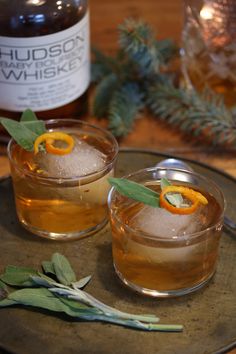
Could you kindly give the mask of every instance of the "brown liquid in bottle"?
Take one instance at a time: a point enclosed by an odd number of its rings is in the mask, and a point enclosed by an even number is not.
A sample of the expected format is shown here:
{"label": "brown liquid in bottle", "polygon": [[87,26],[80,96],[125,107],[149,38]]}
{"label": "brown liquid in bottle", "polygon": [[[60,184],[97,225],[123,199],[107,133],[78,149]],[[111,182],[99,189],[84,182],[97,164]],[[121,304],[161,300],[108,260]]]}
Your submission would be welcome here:
{"label": "brown liquid in bottle", "polygon": [[[88,11],[88,7],[87,0],[64,0],[60,1],[54,0],[3,0],[0,2],[0,48],[2,44],[1,38],[8,37],[30,38],[34,37],[38,37],[42,38],[46,35],[51,35],[68,29],[77,24],[84,19]],[[59,107],[47,109],[41,110],[36,110],[37,116],[42,119],[59,118],[73,118],[78,117],[85,113],[87,108],[87,89],[81,96],[66,103]],[[22,110],[17,111],[4,108],[0,106],[0,116],[18,119],[20,117]],[[5,89],[0,80],[0,96]],[[0,63],[4,61],[4,57],[0,54]],[[6,51],[7,47],[2,47],[2,52]],[[0,136],[4,132],[0,126]]]}

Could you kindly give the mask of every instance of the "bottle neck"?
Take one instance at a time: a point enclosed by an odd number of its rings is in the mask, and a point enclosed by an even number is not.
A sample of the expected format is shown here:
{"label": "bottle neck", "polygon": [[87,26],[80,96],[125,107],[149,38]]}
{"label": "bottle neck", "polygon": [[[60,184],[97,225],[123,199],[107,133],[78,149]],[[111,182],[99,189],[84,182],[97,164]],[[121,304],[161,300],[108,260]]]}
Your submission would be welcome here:
{"label": "bottle neck", "polygon": [[30,37],[47,35],[67,29],[79,22],[86,14],[88,7],[88,2],[84,0],[63,0],[59,2],[56,0],[40,0],[36,1],[28,0],[20,0],[14,1],[4,0],[0,2],[0,36],[21,37]]}

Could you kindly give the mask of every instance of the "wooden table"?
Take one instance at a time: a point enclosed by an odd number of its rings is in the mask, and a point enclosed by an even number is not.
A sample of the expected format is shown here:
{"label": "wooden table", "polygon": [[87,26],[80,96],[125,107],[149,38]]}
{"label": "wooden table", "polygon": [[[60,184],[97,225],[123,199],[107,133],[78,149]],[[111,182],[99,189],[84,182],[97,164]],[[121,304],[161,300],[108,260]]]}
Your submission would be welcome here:
{"label": "wooden table", "polygon": [[[91,39],[93,44],[108,54],[114,53],[117,48],[117,26],[122,23],[124,19],[129,17],[140,18],[148,22],[158,34],[160,39],[168,37],[180,42],[181,30],[183,21],[181,0],[121,0],[117,1],[105,0],[90,0],[91,20]],[[160,122],[157,118],[144,114],[140,119],[136,121],[133,131],[125,138],[120,141],[121,147],[134,147],[150,149],[154,149],[163,152],[189,158],[206,163],[223,170],[228,173],[236,177],[236,150],[215,149],[210,146],[199,146],[195,140],[190,136],[183,135],[168,125]],[[6,159],[0,156],[0,174],[5,174],[8,169]],[[92,122],[98,123],[95,118],[91,117],[87,119]],[[236,354],[236,350],[232,350],[230,354]],[[98,124],[107,124],[103,121]]]}

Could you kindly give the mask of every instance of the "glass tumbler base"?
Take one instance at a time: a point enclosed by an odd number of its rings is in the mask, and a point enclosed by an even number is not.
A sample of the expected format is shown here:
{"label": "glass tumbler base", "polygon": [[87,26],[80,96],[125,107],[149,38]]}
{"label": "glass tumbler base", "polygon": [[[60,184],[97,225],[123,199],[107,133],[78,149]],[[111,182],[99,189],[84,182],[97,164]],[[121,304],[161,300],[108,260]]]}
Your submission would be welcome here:
{"label": "glass tumbler base", "polygon": [[133,290],[141,294],[146,295],[153,297],[160,298],[169,298],[178,297],[184,295],[189,294],[198,290],[206,285],[214,275],[215,271],[210,274],[205,280],[197,284],[192,287],[173,290],[167,290],[167,291],[155,289],[150,289],[142,287],[131,282],[124,277],[119,271],[116,267],[115,263],[114,266],[116,273],[121,281],[127,286]]}
{"label": "glass tumbler base", "polygon": [[67,241],[80,239],[91,235],[99,231],[100,230],[107,224],[108,220],[106,217],[104,220],[103,220],[98,224],[94,226],[87,229],[78,231],[70,232],[63,232],[61,233],[44,230],[36,228],[31,225],[28,224],[23,221],[20,221],[21,225],[26,229],[32,233],[43,238],[52,240],[57,241]]}

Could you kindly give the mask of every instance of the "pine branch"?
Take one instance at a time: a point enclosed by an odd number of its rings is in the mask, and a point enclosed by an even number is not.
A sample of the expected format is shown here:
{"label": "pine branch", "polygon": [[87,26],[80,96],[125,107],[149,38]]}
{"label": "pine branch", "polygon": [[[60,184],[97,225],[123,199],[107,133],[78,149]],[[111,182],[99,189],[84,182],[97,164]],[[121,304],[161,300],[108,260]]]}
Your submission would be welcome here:
{"label": "pine branch", "polygon": [[115,134],[113,135],[120,137],[125,135],[129,133],[132,127],[134,120],[138,113],[143,107],[143,94],[141,93],[138,85],[134,83],[127,83],[119,89],[115,91],[112,98],[110,102],[109,111],[109,126],[110,130]]}
{"label": "pine branch", "polygon": [[105,116],[108,112],[110,102],[112,98],[114,92],[117,88],[119,86],[119,82],[117,76],[113,73],[111,73],[103,78],[103,79],[96,87],[94,100],[93,105],[93,114],[99,118],[101,118]]}
{"label": "pine branch", "polygon": [[111,57],[104,54],[96,48],[92,48],[93,59],[93,63],[91,73],[91,81],[95,83],[99,82],[100,81],[105,77],[111,74],[115,71],[115,68],[118,64],[116,58]]}
{"label": "pine branch", "polygon": [[94,102],[94,113],[99,117],[107,115],[109,120],[109,127],[116,136],[124,136],[131,130],[136,116],[145,105],[149,108],[154,115],[185,132],[205,139],[213,144],[224,145],[236,145],[236,111],[235,106],[231,111],[226,109],[222,98],[207,89],[200,94],[193,90],[185,90],[174,86],[172,74],[166,74],[167,67],[176,56],[177,49],[171,40],[157,40],[149,26],[143,22],[127,19],[119,28],[119,37],[120,49],[114,58],[107,56],[95,49],[94,55],[95,59],[92,68],[94,82],[98,82]]}
{"label": "pine branch", "polygon": [[121,47],[127,55],[130,60],[138,67],[139,73],[141,77],[152,75],[155,73],[159,73],[162,65],[166,65],[176,52],[176,48],[171,40],[167,40],[157,41],[154,36],[154,34],[148,25],[140,21],[136,22],[131,19],[127,19],[123,25],[119,26],[119,42]]}
{"label": "pine branch", "polygon": [[160,83],[157,83],[151,86],[147,90],[146,103],[152,112],[161,119],[166,121],[177,127],[182,131],[191,133],[195,136],[203,135],[213,139],[214,143],[219,145],[227,143],[234,144],[236,143],[236,125],[235,127],[232,114],[228,111],[226,109],[221,98],[217,96],[209,90],[205,90],[202,95],[193,90],[191,91],[184,90],[180,88],[175,88],[173,84],[168,81]]}

